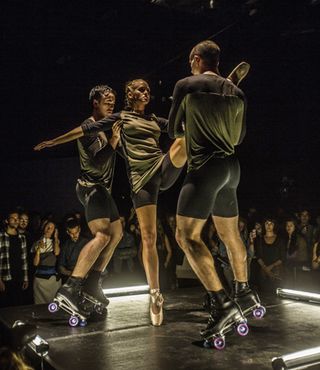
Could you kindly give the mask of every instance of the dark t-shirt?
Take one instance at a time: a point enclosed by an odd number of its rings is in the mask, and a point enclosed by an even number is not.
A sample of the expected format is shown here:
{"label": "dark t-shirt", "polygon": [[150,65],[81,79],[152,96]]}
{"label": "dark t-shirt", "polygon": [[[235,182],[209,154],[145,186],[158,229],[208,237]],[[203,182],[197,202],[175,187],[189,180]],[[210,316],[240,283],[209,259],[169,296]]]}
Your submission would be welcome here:
{"label": "dark t-shirt", "polygon": [[18,235],[9,235],[10,245],[9,253],[9,257],[10,271],[12,278],[13,281],[22,281],[24,280],[24,276],[22,268],[23,263],[22,258],[22,254],[21,241]]}
{"label": "dark t-shirt", "polygon": [[245,134],[245,115],[246,105],[244,93],[230,81],[217,75],[205,74],[188,77],[177,82],[173,95],[173,101],[169,116],[169,135],[173,138],[185,135],[188,159],[188,171],[197,170],[212,157],[221,158],[234,154],[236,145],[240,144]]}
{"label": "dark t-shirt", "polygon": [[81,236],[80,236],[76,242],[75,242],[70,239],[66,240],[61,249],[60,255],[58,261],[58,266],[62,266],[69,270],[73,270],[77,262],[78,257],[82,249],[86,244],[89,240],[88,239]]}
{"label": "dark t-shirt", "polygon": [[128,177],[133,192],[136,193],[147,183],[160,167],[164,156],[159,146],[159,138],[162,131],[167,131],[167,120],[153,115],[141,115],[137,113],[128,111],[121,111],[95,122],[89,119],[83,122],[81,126],[83,131],[86,136],[94,132],[111,130],[114,123],[117,121],[122,121],[121,136],[121,142],[126,163]]}
{"label": "dark t-shirt", "polygon": [[116,157],[116,153],[108,142],[108,138],[98,133],[93,133],[77,140],[77,144],[79,153],[80,165],[81,170],[80,179],[91,184],[99,184],[105,187],[110,193],[111,190]]}
{"label": "dark t-shirt", "polygon": [[278,260],[280,260],[284,263],[286,259],[286,248],[284,240],[278,236],[277,236],[275,240],[272,244],[267,244],[262,236],[260,243],[258,244],[256,253],[257,259],[261,258],[266,266],[268,266],[272,264]]}

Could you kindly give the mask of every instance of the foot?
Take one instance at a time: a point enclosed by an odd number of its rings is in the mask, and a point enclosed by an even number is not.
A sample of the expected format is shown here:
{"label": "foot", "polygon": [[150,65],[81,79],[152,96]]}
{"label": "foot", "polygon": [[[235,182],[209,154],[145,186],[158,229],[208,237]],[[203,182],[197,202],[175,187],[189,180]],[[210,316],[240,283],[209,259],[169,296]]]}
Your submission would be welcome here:
{"label": "foot", "polygon": [[90,298],[89,299],[97,301],[106,307],[108,306],[110,302],[103,292],[102,283],[101,285],[101,280],[100,278],[98,282],[94,287],[93,284],[88,283],[90,284],[85,283],[82,290],[82,294],[86,297]]}
{"label": "foot", "polygon": [[150,292],[150,314],[151,322],[153,326],[161,326],[163,321],[163,306],[164,300],[162,294],[161,294],[159,289],[151,289]]}
{"label": "foot", "polygon": [[245,321],[241,312],[238,306],[233,301],[229,300],[222,305],[217,304],[216,302],[212,302],[209,320],[206,328],[200,331],[202,338],[208,340],[215,337],[223,337],[228,332],[235,326],[240,323]]}
{"label": "foot", "polygon": [[247,283],[240,283],[236,281],[234,289],[234,300],[239,306],[244,315],[247,316],[252,312],[256,318],[262,318],[266,312],[265,308],[261,304],[260,298],[257,293],[249,287]]}
{"label": "foot", "polygon": [[86,318],[89,316],[89,312],[85,310],[85,309],[82,305],[82,301],[83,299],[81,293],[83,283],[83,279],[80,279],[71,277],[65,284],[60,287],[55,296],[54,300],[58,302],[60,306],[72,314],[77,314]]}
{"label": "foot", "polygon": [[241,63],[237,65],[229,75],[227,78],[228,79],[236,85],[238,86],[243,79],[245,78],[248,73],[250,69],[250,64],[249,64],[246,62],[241,62]]}

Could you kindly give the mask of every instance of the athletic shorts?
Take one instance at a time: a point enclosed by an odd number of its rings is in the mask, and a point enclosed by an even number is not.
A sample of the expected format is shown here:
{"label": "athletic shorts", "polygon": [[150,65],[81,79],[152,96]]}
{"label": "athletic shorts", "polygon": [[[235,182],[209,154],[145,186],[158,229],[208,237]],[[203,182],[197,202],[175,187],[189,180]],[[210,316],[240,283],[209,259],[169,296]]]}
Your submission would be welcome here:
{"label": "athletic shorts", "polygon": [[234,217],[238,215],[238,205],[236,193],[240,178],[240,169],[239,162],[234,155],[224,158],[213,158],[204,164],[200,169],[189,172],[186,177],[179,196],[177,208],[177,214],[183,216],[199,219],[206,219],[211,215],[223,217]]}
{"label": "athletic shorts", "polygon": [[116,205],[112,197],[108,191],[104,187],[100,185],[87,186],[83,186],[77,183],[76,188],[76,193],[79,200],[82,204],[84,208],[85,212],[85,216],[88,223],[91,221],[103,218],[106,219],[110,219],[110,222],[113,222],[119,219],[119,213]]}
{"label": "athletic shorts", "polygon": [[132,193],[132,201],[135,209],[148,205],[156,205],[158,198],[159,190],[164,191],[168,189],[175,183],[182,171],[184,166],[178,168],[174,166],[170,158],[169,151],[164,157],[161,167],[159,169],[147,183],[140,189],[138,193]]}

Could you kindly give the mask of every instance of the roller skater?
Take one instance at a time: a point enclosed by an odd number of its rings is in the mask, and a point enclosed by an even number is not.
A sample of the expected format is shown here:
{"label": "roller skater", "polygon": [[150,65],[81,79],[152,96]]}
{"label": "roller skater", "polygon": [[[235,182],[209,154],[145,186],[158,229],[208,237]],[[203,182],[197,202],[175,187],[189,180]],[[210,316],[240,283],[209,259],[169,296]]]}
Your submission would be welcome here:
{"label": "roller skater", "polygon": [[[188,158],[188,171],[179,196],[177,211],[177,229],[176,234],[177,242],[184,251],[192,268],[206,289],[209,297],[207,304],[210,314],[208,325],[200,334],[207,341],[212,339],[215,347],[221,349],[225,346],[225,335],[235,326],[239,334],[245,336],[248,332],[248,327],[240,305],[244,305],[244,313],[250,310],[245,303],[252,296],[250,289],[241,289],[248,286],[246,258],[247,254],[238,229],[238,206],[236,192],[240,177],[240,167],[235,154],[235,147],[241,143],[245,135],[246,127],[245,122],[246,100],[245,95],[237,86],[249,71],[250,66],[244,62],[234,69],[227,79],[222,78],[218,70],[220,49],[211,39],[198,43],[192,50],[189,57],[192,76],[178,81],[174,89],[172,105],[169,116],[169,134],[173,139],[185,135]],[[219,237],[225,245],[237,285],[237,292],[235,301],[227,297],[214,266],[213,257],[201,238],[201,231],[210,215],[215,226]]]}

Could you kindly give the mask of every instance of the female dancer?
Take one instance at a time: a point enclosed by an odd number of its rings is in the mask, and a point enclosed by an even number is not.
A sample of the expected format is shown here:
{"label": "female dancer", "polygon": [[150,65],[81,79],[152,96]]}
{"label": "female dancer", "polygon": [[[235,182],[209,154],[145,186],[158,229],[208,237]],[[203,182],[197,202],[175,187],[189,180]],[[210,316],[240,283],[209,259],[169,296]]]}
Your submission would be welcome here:
{"label": "female dancer", "polygon": [[143,251],[143,261],[147,279],[150,289],[150,316],[153,326],[161,326],[163,319],[163,300],[159,284],[159,264],[156,246],[157,230],[157,202],[159,190],[164,190],[173,185],[181,172],[186,160],[185,139],[181,138],[175,140],[167,154],[163,154],[159,146],[159,138],[162,131],[167,131],[167,120],[153,115],[145,115],[145,109],[150,100],[150,89],[148,83],[140,78],[127,82],[126,87],[126,110],[111,115],[95,122],[90,119],[84,121],[82,125],[61,136],[49,141],[42,142],[34,148],[38,150],[74,140],[78,138],[101,130],[106,131],[111,130],[116,121],[121,121],[121,141],[126,162],[127,172],[131,188],[132,201],[138,218],[141,232]]}

